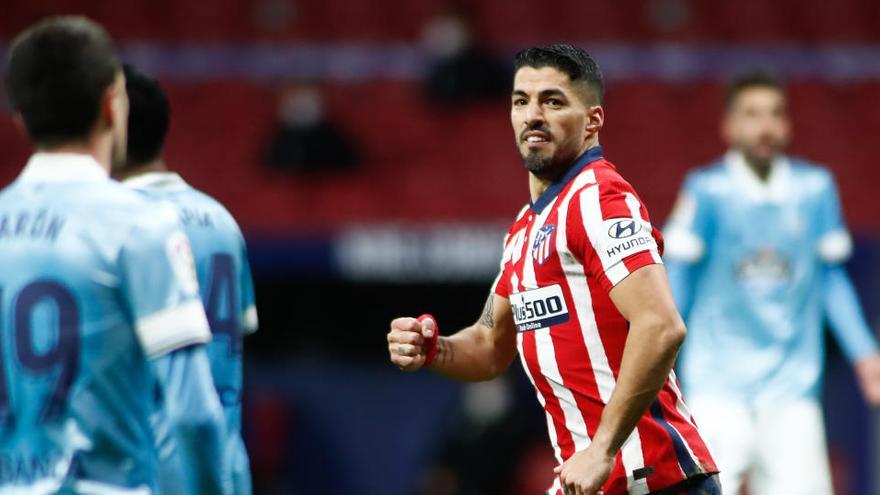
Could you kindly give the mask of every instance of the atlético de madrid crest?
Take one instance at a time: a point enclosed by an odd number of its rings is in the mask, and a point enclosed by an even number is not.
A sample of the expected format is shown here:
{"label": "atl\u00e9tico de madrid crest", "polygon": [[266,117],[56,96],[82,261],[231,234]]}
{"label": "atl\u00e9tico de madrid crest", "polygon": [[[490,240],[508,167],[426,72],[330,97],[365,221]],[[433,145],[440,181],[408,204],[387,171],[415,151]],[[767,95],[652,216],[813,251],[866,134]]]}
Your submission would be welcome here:
{"label": "atl\u00e9tico de madrid crest", "polygon": [[532,248],[532,258],[540,264],[543,264],[549,257],[553,251],[554,246],[553,239],[553,235],[556,228],[555,224],[542,226],[537,233]]}

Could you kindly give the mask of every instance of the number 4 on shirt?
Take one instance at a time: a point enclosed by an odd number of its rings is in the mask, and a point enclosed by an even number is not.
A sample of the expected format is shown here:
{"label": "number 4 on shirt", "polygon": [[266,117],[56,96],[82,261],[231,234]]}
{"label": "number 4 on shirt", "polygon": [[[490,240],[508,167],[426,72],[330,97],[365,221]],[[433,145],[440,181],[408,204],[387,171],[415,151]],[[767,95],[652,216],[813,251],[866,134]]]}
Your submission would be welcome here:
{"label": "number 4 on shirt", "polygon": [[242,351],[242,337],[240,319],[238,288],[237,280],[235,273],[233,256],[223,253],[217,253],[212,257],[210,271],[210,281],[205,301],[206,312],[211,331],[215,336],[226,335],[229,339],[230,353],[239,355]]}

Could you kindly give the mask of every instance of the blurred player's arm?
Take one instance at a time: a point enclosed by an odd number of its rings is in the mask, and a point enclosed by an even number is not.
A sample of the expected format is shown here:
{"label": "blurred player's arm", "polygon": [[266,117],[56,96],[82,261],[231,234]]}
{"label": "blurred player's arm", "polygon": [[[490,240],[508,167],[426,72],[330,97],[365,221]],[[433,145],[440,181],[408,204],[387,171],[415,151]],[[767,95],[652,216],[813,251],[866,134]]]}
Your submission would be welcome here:
{"label": "blurred player's arm", "polygon": [[819,214],[815,221],[823,233],[817,245],[817,252],[820,259],[824,264],[823,277],[823,304],[831,330],[844,353],[853,364],[864,396],[871,405],[880,406],[880,358],[877,343],[865,319],[859,304],[858,296],[843,265],[852,254],[852,241],[844,221],[837,185],[829,172],[825,177],[825,189],[821,195],[822,201]]}
{"label": "blurred player's arm", "polygon": [[677,353],[685,338],[686,330],[672,297],[663,265],[655,264],[638,268],[610,291],[611,300],[630,324],[616,386],[602,414],[600,423],[589,447],[577,453],[556,470],[563,484],[599,489],[610,474],[616,454],[636,426],[639,420],[652,403],[670,375]]}
{"label": "blurred player's arm", "polygon": [[709,236],[709,230],[712,226],[710,203],[701,190],[698,175],[692,174],[686,179],[663,233],[665,240],[664,260],[672,293],[677,307],[682,316],[686,317],[691,307],[694,279],[698,274],[699,264],[704,258],[707,251],[706,240]]}
{"label": "blurred player's arm", "polygon": [[865,398],[871,405],[880,406],[880,355],[877,343],[864,316],[854,287],[843,266],[837,265],[827,267],[824,274],[824,304],[830,328],[836,340],[846,356],[853,364]]}
{"label": "blurred player's arm", "polygon": [[490,380],[502,374],[510,365],[516,355],[516,330],[509,300],[492,292],[487,299],[482,315],[476,323],[450,336],[437,338],[436,344],[430,344],[438,330],[436,322],[428,318],[421,322],[414,318],[399,318],[392,321],[388,338],[390,358],[393,363],[405,371],[412,371],[422,368],[425,364],[429,345],[436,345],[436,356],[428,368],[450,379],[465,381],[481,381]]}
{"label": "blurred player's arm", "polygon": [[231,479],[226,467],[221,461],[226,433],[226,426],[222,408],[214,386],[205,345],[199,344],[176,350],[153,359],[154,369],[164,391],[167,414],[175,433],[183,470],[188,479],[183,481],[188,485],[189,493],[231,493]]}
{"label": "blurred player's arm", "polygon": [[857,293],[843,265],[827,267],[824,273],[824,304],[830,327],[837,341],[847,358],[853,363],[878,353],[877,343],[873,336],[860,305]]}
{"label": "blurred player's arm", "polygon": [[240,303],[242,329],[245,336],[250,335],[256,332],[259,326],[254,287],[253,278],[249,260],[248,253],[244,238],[239,229],[238,234],[240,238],[241,268],[239,273]]}
{"label": "blurred player's arm", "polygon": [[188,239],[183,232],[175,210],[165,205],[157,204],[151,214],[137,223],[119,257],[125,295],[131,305],[136,333],[146,356],[150,359],[157,380],[163,391],[165,412],[176,440],[181,466],[188,479],[181,482],[187,485],[187,493],[228,494],[231,489],[228,468],[222,460],[227,428],[222,408],[214,386],[205,345],[212,337],[199,295],[194,263]]}

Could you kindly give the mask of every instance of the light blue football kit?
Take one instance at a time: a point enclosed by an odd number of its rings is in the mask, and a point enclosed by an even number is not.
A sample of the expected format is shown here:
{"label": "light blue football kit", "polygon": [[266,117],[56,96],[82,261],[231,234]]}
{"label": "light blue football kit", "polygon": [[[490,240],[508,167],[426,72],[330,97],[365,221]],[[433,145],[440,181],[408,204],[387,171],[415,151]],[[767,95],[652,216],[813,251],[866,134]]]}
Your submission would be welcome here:
{"label": "light blue football kit", "polygon": [[680,363],[680,374],[689,395],[722,393],[756,405],[806,398],[817,399],[824,358],[823,322],[830,317],[831,329],[849,359],[856,360],[878,350],[860,310],[852,286],[841,264],[851,255],[851,241],[843,220],[835,183],[828,170],[797,159],[780,160],[773,168],[767,185],[761,183],[738,154],[731,153],[721,162],[688,175],[677,206],[664,231],[667,247],[668,269],[675,297],[689,330]]}
{"label": "light blue football kit", "polygon": [[751,474],[751,491],[757,495],[783,493],[828,494],[831,488],[819,394],[825,354],[823,328],[826,321],[849,360],[854,361],[877,352],[877,346],[862,313],[852,284],[842,265],[851,254],[851,240],[843,220],[837,190],[831,174],[822,167],[795,158],[775,158],[767,181],[759,179],[739,152],[730,151],[719,162],[689,174],[664,233],[666,244],[665,260],[673,293],[689,331],[677,366],[685,393],[719,465],[724,490],[736,494],[753,465],[763,467]]}
{"label": "light blue football kit", "polygon": [[[36,153],[18,178],[0,193],[0,494],[76,493],[81,494],[151,494],[157,489],[158,459],[150,418],[158,396],[165,394],[171,404],[169,415],[188,455],[206,459],[218,445],[216,437],[225,433],[219,420],[219,402],[212,389],[205,348],[211,337],[198,293],[189,244],[173,209],[159,207],[107,177],[107,172],[88,154]],[[205,471],[204,487],[217,487],[219,477]]]}
{"label": "light blue football kit", "polygon": [[228,434],[224,451],[233,478],[234,494],[251,494],[251,485],[248,458],[241,435],[242,337],[256,331],[258,322],[252,280],[243,237],[237,224],[229,212],[217,201],[187,184],[178,174],[170,172],[153,172],[127,179],[125,184],[156,200],[168,202],[176,208],[192,245],[202,298],[214,338],[208,348],[214,381],[225,412]]}

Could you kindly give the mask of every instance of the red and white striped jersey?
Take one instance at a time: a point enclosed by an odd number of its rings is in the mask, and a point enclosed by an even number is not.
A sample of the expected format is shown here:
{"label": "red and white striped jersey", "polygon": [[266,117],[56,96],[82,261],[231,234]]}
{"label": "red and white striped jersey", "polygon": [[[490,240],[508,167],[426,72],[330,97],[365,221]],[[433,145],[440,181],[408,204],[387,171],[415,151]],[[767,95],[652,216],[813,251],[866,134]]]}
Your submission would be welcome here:
{"label": "red and white striped jersey", "polygon": [[[602,410],[614,391],[629,326],[609,297],[610,290],[632,272],[646,265],[661,263],[662,237],[651,225],[646,208],[633,189],[602,156],[601,148],[595,147],[587,151],[558,183],[551,185],[536,202],[523,209],[506,236],[501,271],[494,285],[494,293],[509,299],[518,331],[518,348],[523,367],[535,387],[539,401],[545,409],[550,439],[560,464],[577,451],[587,448],[600,422]],[[606,495],[644,494],[673,485],[695,475],[718,472],[682,397],[674,372],[618,454],[616,466],[604,488]],[[561,494],[558,478],[550,493]]]}

